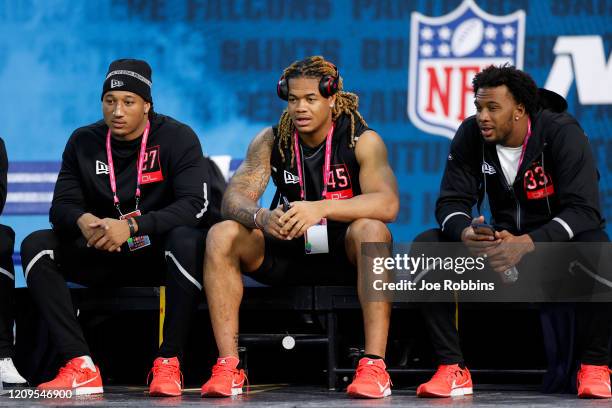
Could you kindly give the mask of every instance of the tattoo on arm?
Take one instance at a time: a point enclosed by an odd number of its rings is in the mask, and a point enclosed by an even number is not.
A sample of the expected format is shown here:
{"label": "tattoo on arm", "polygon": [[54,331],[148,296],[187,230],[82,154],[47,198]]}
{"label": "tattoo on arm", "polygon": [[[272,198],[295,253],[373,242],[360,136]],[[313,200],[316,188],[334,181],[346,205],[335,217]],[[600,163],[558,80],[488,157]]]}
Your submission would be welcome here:
{"label": "tattoo on arm", "polygon": [[265,190],[270,178],[270,159],[272,151],[274,139],[273,133],[271,128],[267,128],[254,138],[249,147],[246,158],[231,179],[224,195],[222,206],[222,211],[224,218],[232,219],[244,225],[249,228],[256,228],[253,220],[253,216],[259,207],[257,202]]}

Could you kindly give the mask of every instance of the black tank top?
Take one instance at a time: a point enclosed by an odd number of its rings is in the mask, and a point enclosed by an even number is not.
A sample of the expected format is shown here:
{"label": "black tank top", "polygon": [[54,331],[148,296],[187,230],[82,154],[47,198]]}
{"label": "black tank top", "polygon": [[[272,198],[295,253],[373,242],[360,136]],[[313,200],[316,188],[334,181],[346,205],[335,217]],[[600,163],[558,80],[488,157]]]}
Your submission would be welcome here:
{"label": "black tank top", "polygon": [[[350,117],[343,114],[336,120],[332,143],[332,154],[330,164],[330,177],[328,183],[327,199],[347,199],[362,193],[359,183],[359,165],[356,160],[354,148],[349,148],[350,136]],[[291,167],[291,145],[283,149],[285,157],[284,164],[278,149],[278,130],[276,125],[273,129],[274,137],[274,145],[270,160],[272,172],[272,178],[281,195],[286,197],[290,201],[300,201],[300,189],[296,159]],[[319,146],[312,148],[300,143],[305,185],[306,201],[317,201],[322,199],[323,183],[323,170],[325,151],[325,141]],[[364,132],[370,129],[364,126],[356,118],[355,123],[355,136],[356,140]]]}

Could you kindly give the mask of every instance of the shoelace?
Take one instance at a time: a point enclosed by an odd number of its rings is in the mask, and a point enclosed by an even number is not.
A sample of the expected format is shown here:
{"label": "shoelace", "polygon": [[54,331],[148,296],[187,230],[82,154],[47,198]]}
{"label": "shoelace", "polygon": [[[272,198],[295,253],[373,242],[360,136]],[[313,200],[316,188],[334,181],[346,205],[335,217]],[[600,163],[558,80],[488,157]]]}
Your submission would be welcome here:
{"label": "shoelace", "polygon": [[612,371],[606,366],[594,366],[580,371],[580,381],[587,379],[595,380],[600,381],[604,381],[609,380],[609,376]]}
{"label": "shoelace", "polygon": [[231,375],[238,374],[239,370],[235,368],[233,368],[223,364],[215,364],[212,369],[212,375],[213,377],[223,375]]}
{"label": "shoelace", "polygon": [[62,367],[60,369],[58,375],[56,378],[61,378],[72,379],[78,375],[84,373],[84,369],[74,364],[70,363],[69,363]]}
{"label": "shoelace", "polygon": [[455,379],[463,376],[463,371],[460,367],[456,366],[448,366],[438,370],[437,371],[432,378],[432,380],[438,378],[443,378],[447,383],[451,384],[454,378]]}
{"label": "shoelace", "polygon": [[[359,376],[362,378],[368,378],[375,382],[378,381],[379,376],[384,375],[385,370],[378,366],[371,364],[366,364],[364,365],[358,365],[355,373],[353,379],[357,378]],[[390,379],[389,380],[391,385],[393,385]]]}
{"label": "shoelace", "polygon": [[[241,373],[240,370],[228,366],[223,364],[215,364],[212,369],[212,377],[224,375],[229,376],[233,379],[233,375]],[[243,373],[247,387],[246,385],[247,391],[247,395],[250,390],[250,386],[248,378],[246,374],[247,373]]]}
{"label": "shoelace", "polygon": [[180,379],[181,389],[184,382],[182,373],[178,367],[168,364],[158,364],[160,365],[153,366],[149,373],[147,377],[147,384],[150,384],[149,380],[152,373],[154,377],[157,377],[169,380],[173,380],[176,372],[178,371]]}

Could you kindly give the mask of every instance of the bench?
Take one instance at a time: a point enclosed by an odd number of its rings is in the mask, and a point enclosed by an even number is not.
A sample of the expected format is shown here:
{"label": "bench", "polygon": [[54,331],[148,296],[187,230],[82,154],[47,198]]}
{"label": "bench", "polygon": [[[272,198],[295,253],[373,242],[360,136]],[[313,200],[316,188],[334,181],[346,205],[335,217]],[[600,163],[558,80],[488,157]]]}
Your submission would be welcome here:
{"label": "bench", "polygon": [[[281,288],[267,287],[246,278],[242,310],[253,311],[265,310],[270,311],[294,311],[312,315],[322,322],[323,330],[319,333],[243,333],[240,337],[240,344],[276,343],[280,344],[284,336],[291,335],[297,344],[315,344],[325,348],[327,355],[327,384],[330,389],[337,388],[339,376],[351,376],[354,368],[344,368],[339,366],[337,315],[339,311],[350,310],[358,310],[360,307],[354,287],[330,287],[326,286]],[[16,216],[47,215],[50,207],[54,186],[60,166],[60,162],[12,162],[8,176],[8,194],[4,214]],[[122,311],[160,311],[160,330],[163,323],[165,298],[164,288],[150,287],[133,288],[100,289],[90,288],[72,288],[71,292],[75,304],[80,310],[87,311],[113,312]],[[212,156],[213,159],[228,180],[241,163],[240,159],[233,159],[229,156]],[[543,370],[472,370],[476,373],[517,373],[542,374]],[[432,369],[408,368],[389,369],[392,374],[411,373],[409,374],[430,373]],[[394,304],[394,309],[414,309],[413,303]],[[14,253],[15,265],[20,265],[19,253]],[[207,305],[203,301],[199,309],[207,309]],[[161,342],[161,330],[159,332]]]}
{"label": "bench", "polygon": [[[9,167],[7,200],[3,215],[16,216],[47,216],[51,205],[54,186],[61,166],[61,162],[12,162]],[[165,288],[149,287],[138,287],[105,289],[72,287],[70,291],[77,309],[84,311],[114,312],[123,311],[160,311],[160,343],[165,309]],[[331,310],[322,310],[315,301],[314,287],[277,288],[267,287],[245,277],[245,292],[242,308],[246,310],[290,310],[307,313],[325,312],[328,323],[333,321]],[[291,333],[297,343],[320,344],[327,346],[328,356],[328,383],[331,389],[335,386],[336,353],[334,340],[336,336],[334,324],[327,324],[328,331],[319,335],[308,333]],[[241,344],[280,342],[287,334],[277,333],[253,333],[240,335]],[[233,159],[229,156],[211,156],[227,180],[231,177],[242,161],[241,159]],[[20,254],[17,250],[13,256],[16,267],[21,265]],[[24,287],[18,293],[18,299],[26,299]],[[206,309],[207,305],[203,302],[199,309]],[[31,231],[24,231],[24,236]]]}

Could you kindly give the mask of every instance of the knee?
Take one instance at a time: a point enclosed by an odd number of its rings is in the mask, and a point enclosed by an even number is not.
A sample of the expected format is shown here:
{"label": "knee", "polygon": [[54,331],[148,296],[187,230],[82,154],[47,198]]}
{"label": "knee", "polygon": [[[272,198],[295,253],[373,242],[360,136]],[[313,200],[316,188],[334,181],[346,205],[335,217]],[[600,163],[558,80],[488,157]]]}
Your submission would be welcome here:
{"label": "knee", "polygon": [[170,230],[166,235],[165,243],[166,241],[166,247],[172,247],[177,245],[177,243],[183,241],[185,238],[185,233],[188,228],[184,226],[179,226]]}
{"label": "knee", "polygon": [[30,261],[33,258],[42,251],[52,249],[49,244],[53,236],[53,232],[50,230],[40,230],[29,234],[21,243],[20,253],[22,261],[22,265],[25,267]]}
{"label": "knee", "polygon": [[423,232],[417,235],[413,240],[413,242],[443,242],[444,240],[442,236],[442,232],[441,230],[436,228],[437,229],[431,229]]}
{"label": "knee", "polygon": [[187,253],[197,252],[196,249],[204,246],[204,231],[198,229],[193,227],[183,226],[179,226],[172,229],[166,234],[165,241],[165,250],[174,253],[182,253],[189,252]]}
{"label": "knee", "polygon": [[30,234],[22,241],[20,253],[21,257],[21,263],[23,267],[24,276],[29,287],[30,283],[28,280],[32,267],[41,256],[46,255],[50,255],[51,259],[54,259],[53,250],[54,248],[55,236],[52,230],[40,230]]}
{"label": "knee", "polygon": [[[180,226],[173,229],[166,234],[165,241],[165,254],[169,275],[178,277],[178,281],[181,282],[186,278],[197,287],[201,289],[198,282],[201,278],[203,262],[204,244],[205,231],[196,228],[185,226]],[[180,278],[182,274],[184,278]]]}
{"label": "knee", "polygon": [[12,256],[14,248],[15,234],[12,228],[4,225],[0,225],[0,261],[6,259],[10,259]]}
{"label": "knee", "polygon": [[245,227],[235,221],[227,220],[216,224],[209,230],[206,241],[206,256],[214,256],[227,254],[231,251],[239,237],[244,231]]}
{"label": "knee", "polygon": [[364,219],[359,219],[351,223],[347,232],[347,239],[352,242],[356,243],[367,242],[392,242],[392,236],[386,224],[378,220],[363,218]]}

